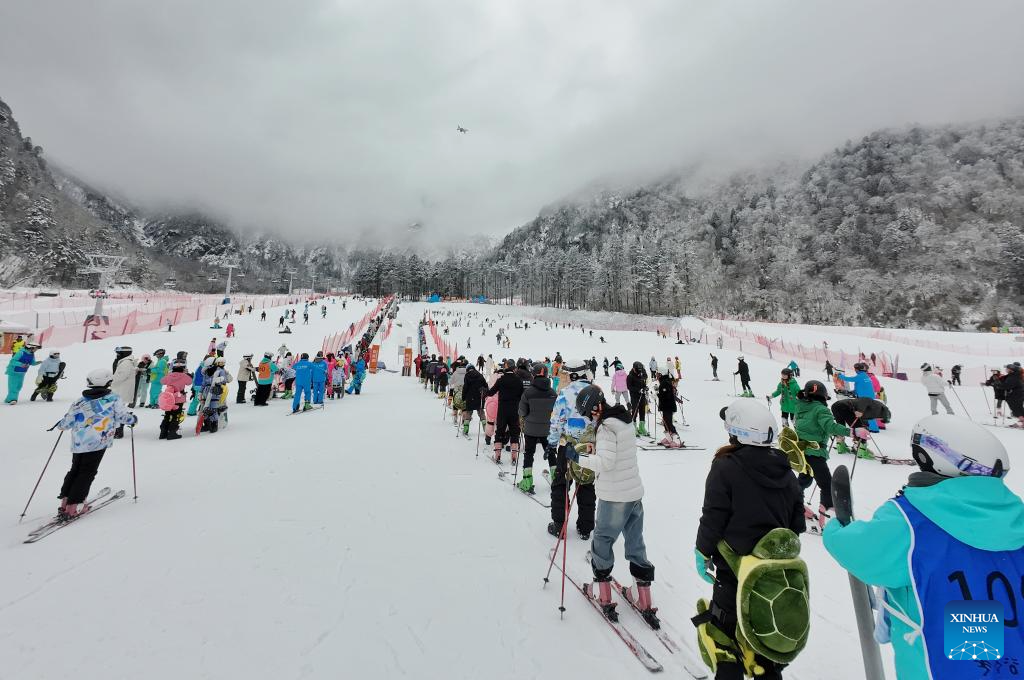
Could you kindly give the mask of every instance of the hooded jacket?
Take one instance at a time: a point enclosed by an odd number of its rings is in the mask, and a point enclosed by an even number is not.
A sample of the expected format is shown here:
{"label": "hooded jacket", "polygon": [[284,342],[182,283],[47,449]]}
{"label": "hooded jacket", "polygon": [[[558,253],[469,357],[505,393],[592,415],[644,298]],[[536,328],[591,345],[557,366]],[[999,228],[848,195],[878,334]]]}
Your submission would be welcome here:
{"label": "hooded jacket", "polygon": [[[922,373],[921,383],[924,385],[929,395],[939,395],[944,394],[946,384],[942,377],[929,370]],[[857,396],[860,396],[859,391]]]}
{"label": "hooded jacket", "polygon": [[[1005,553],[1005,572],[1017,591],[1020,583],[1009,572],[1024,573],[1024,502],[1009,490],[1002,479],[994,477],[962,477],[946,479],[930,473],[919,472],[911,474],[908,485],[894,498],[880,506],[869,521],[855,521],[844,527],[835,519],[826,524],[823,536],[825,548],[841,566],[866,584],[884,587],[888,604],[902,613],[917,626],[921,626],[922,614],[918,602],[917,582],[913,572],[913,566],[930,568],[940,583],[947,583],[947,572],[955,571],[948,563],[928,552],[928,546],[918,544],[910,516],[900,503],[907,503],[949,539],[969,550]],[[930,639],[925,635],[914,637],[910,643],[905,636],[913,632],[912,627],[895,617],[890,617],[891,633],[897,676],[902,680],[919,680],[944,677],[938,668],[929,670],[925,649],[943,645],[943,639]],[[984,583],[970,583],[975,599],[985,599]],[[950,599],[961,599],[959,588],[950,577]],[[1018,635],[1017,629],[1007,627],[1005,636]],[[925,553],[915,556],[915,549]]]}
{"label": "hooded jacket", "polygon": [[846,436],[850,434],[849,428],[836,422],[835,418],[825,402],[815,399],[797,399],[795,407],[795,430],[800,440],[818,442],[820,449],[807,449],[804,455],[814,455],[828,459],[827,441],[832,436]]}
{"label": "hooded jacket", "polygon": [[131,354],[117,360],[116,367],[113,373],[112,389],[126,404],[135,402],[137,364],[136,359]]}
{"label": "hooded jacket", "polygon": [[558,395],[551,387],[550,380],[544,376],[537,376],[532,378],[530,385],[523,393],[519,403],[518,412],[523,421],[523,432],[525,436],[546,438],[549,432],[551,414]]}
{"label": "hooded jacket", "polygon": [[521,379],[513,372],[507,372],[502,374],[488,392],[488,397],[497,393],[499,400],[499,404],[511,405],[512,404],[518,405],[524,391],[523,385]]}
{"label": "hooded jacket", "polygon": [[736,451],[714,458],[706,480],[703,507],[696,539],[696,547],[702,554],[713,557],[717,568],[729,568],[718,553],[717,544],[722,538],[738,555],[747,555],[761,538],[771,530],[780,527],[788,528],[799,534],[806,530],[802,493],[785,455],[776,449],[764,447],[741,446]]}
{"label": "hooded jacket", "polygon": [[575,443],[579,440],[590,421],[576,411],[576,398],[580,391],[591,384],[589,380],[578,380],[569,384],[560,392],[552,410],[547,441],[549,446],[556,447],[563,436]]}
{"label": "hooded jacket", "polygon": [[90,452],[108,448],[113,445],[116,427],[123,425],[134,425],[138,418],[128,410],[124,401],[107,387],[91,387],[82,392],[83,396],[74,402],[57,426],[62,430],[73,430],[71,448],[72,453]]}
{"label": "hooded jacket", "polygon": [[644,491],[638,468],[636,438],[629,411],[625,407],[620,406],[605,406],[606,410],[602,419],[596,428],[595,445],[593,455],[579,455],[579,464],[583,467],[594,471],[597,476],[594,485],[596,495],[601,501],[614,502],[629,502],[642,500]]}
{"label": "hooded jacket", "polygon": [[478,370],[471,366],[466,369],[463,381],[462,397],[464,404],[464,411],[477,411],[481,409],[482,399],[482,392],[487,390],[487,381]]}
{"label": "hooded jacket", "polygon": [[618,369],[613,373],[612,380],[612,391],[615,392],[622,393],[627,391],[627,372],[623,369]]}

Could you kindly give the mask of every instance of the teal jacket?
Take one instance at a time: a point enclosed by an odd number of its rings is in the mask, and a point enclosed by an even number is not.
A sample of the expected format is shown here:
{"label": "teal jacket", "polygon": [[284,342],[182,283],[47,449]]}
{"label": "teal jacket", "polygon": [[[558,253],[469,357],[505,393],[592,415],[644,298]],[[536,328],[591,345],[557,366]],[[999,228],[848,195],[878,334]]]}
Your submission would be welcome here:
{"label": "teal jacket", "polygon": [[[931,521],[960,542],[982,551],[1006,551],[1020,549],[1024,544],[1024,502],[1007,488],[1002,479],[990,477],[961,477],[944,480],[931,486],[907,486],[903,493],[911,504]],[[823,537],[825,548],[840,565],[863,582],[884,588],[889,602],[920,627],[922,619],[910,573],[911,530],[904,516],[894,502],[888,501],[879,507],[870,521],[855,521],[844,528],[835,518],[826,525]],[[891,638],[894,649],[897,675],[900,680],[925,680],[929,677],[925,664],[923,644],[906,642],[905,635],[911,632],[911,628],[893,616],[891,622]],[[936,571],[941,570],[943,565],[935,564]]]}
{"label": "teal jacket", "polygon": [[159,383],[162,378],[168,373],[169,367],[169,362],[166,356],[164,356],[152,364],[149,370],[150,383],[151,382]]}

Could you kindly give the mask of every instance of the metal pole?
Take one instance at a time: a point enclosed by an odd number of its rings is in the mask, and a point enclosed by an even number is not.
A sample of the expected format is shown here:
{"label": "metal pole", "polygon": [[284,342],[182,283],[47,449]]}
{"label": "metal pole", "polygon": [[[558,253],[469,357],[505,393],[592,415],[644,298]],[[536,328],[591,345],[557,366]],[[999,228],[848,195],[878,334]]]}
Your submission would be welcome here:
{"label": "metal pole", "polygon": [[29,506],[35,494],[49,464],[63,435],[63,429],[59,434],[54,446],[34,487],[24,509],[19,518],[19,523],[25,516]]}

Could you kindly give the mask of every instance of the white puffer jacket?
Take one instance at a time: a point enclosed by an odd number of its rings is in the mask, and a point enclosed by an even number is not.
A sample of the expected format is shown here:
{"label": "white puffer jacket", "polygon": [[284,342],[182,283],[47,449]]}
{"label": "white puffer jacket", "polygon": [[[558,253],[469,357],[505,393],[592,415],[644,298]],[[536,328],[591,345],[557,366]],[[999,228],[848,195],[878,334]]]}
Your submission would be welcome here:
{"label": "white puffer jacket", "polygon": [[632,424],[615,417],[609,417],[598,426],[594,453],[589,456],[580,456],[579,462],[581,466],[592,470],[596,473],[595,490],[597,496],[600,500],[614,502],[627,502],[641,500],[644,492],[638,467],[636,438]]}
{"label": "white puffer jacket", "polygon": [[930,371],[925,371],[922,375],[921,382],[925,387],[929,395],[939,395],[944,393],[946,384],[943,378]]}
{"label": "white puffer jacket", "polygon": [[130,355],[119,360],[113,373],[112,389],[126,404],[135,402],[137,362],[134,356]]}

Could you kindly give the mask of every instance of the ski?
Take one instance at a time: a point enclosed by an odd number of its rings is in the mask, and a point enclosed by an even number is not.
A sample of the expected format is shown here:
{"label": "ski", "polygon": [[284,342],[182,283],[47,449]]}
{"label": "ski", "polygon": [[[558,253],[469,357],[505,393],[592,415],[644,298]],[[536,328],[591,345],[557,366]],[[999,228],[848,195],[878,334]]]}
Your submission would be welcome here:
{"label": "ski", "polygon": [[637,445],[639,449],[647,451],[669,451],[686,450],[703,451],[707,449],[701,447],[686,445],[679,447],[668,447],[658,444],[650,443],[652,444],[639,444]]}
{"label": "ski", "polygon": [[879,456],[874,459],[882,464],[887,465],[917,465],[916,461],[912,459],[906,459],[890,458],[886,456]]}
{"label": "ski", "polygon": [[602,609],[600,604],[575,580],[564,571],[555,559],[554,565],[591,605],[602,619],[609,625],[619,638],[647,670],[654,672],[661,672],[664,668],[647,649],[619,622],[610,620]]}
{"label": "ski", "polygon": [[23,543],[34,543],[71,524],[83,517],[89,515],[102,508],[125,496],[125,491],[121,490],[91,508],[85,512],[52,525],[44,531],[41,531],[30,535]]}
{"label": "ski", "polygon": [[509,482],[506,478],[509,473],[507,470],[499,470],[497,475],[500,480],[507,482],[516,490],[540,505],[545,508],[551,508],[550,504],[545,503],[534,494],[524,491],[517,486],[519,485]]}
{"label": "ski", "polygon": [[301,409],[297,411],[292,411],[285,415],[295,415],[313,411],[318,410],[323,410],[323,405],[312,406],[312,407],[308,409]]}
{"label": "ski", "polygon": [[[60,515],[57,515],[48,522],[32,531],[27,535],[32,536],[48,529],[54,525],[59,524],[65,521]],[[92,498],[86,502],[90,505],[94,504],[95,502],[111,493],[111,487],[104,487]]]}

